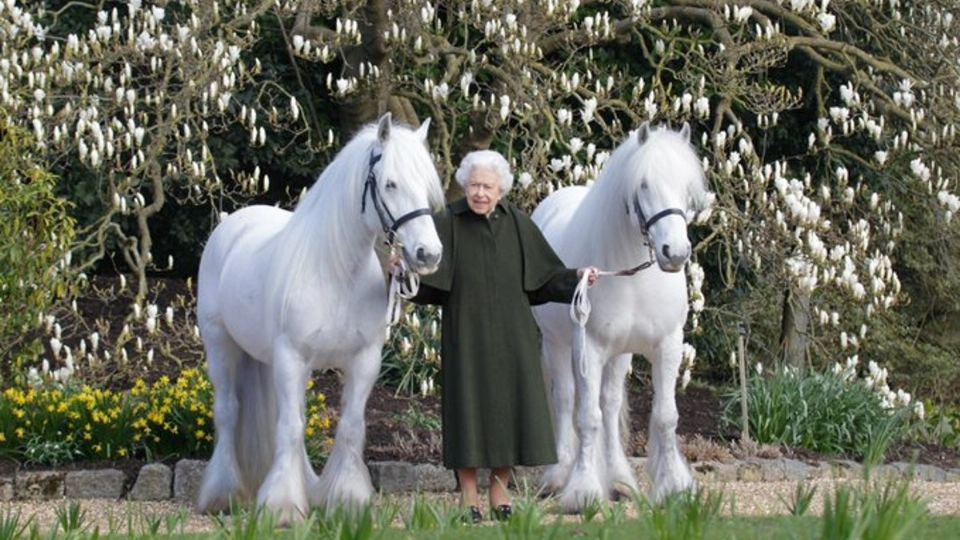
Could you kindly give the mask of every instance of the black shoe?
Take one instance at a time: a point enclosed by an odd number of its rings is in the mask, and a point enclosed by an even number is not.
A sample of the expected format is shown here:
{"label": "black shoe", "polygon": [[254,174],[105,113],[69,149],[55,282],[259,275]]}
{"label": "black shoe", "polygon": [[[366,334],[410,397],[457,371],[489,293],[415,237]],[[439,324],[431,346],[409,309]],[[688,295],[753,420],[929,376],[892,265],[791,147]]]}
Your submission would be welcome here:
{"label": "black shoe", "polygon": [[468,514],[464,519],[474,524],[480,524],[483,520],[483,515],[479,507],[475,506],[469,506],[468,510]]}
{"label": "black shoe", "polygon": [[504,504],[498,506],[493,509],[493,514],[495,518],[499,521],[508,521],[512,514],[512,506],[509,504]]}

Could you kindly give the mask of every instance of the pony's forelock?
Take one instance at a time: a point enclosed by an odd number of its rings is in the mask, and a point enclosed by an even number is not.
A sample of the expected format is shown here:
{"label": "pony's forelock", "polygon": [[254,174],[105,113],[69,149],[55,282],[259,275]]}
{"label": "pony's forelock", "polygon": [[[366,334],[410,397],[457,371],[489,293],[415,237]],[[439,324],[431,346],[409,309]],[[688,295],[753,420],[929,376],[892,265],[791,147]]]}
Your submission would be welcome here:
{"label": "pony's forelock", "polygon": [[416,132],[416,129],[394,124],[390,137],[382,150],[386,159],[390,159],[392,164],[396,165],[401,174],[400,180],[404,182],[418,182],[420,188],[426,193],[429,204],[432,209],[437,210],[444,205],[444,195],[434,163],[429,151]]}
{"label": "pony's forelock", "polygon": [[[702,164],[689,140],[679,131],[675,131],[665,127],[649,128],[646,140],[642,144],[637,140],[635,131],[617,148],[626,150],[628,157],[623,161],[628,170],[615,173],[624,178],[632,178],[633,184],[644,179],[648,181],[660,181],[662,189],[670,188],[683,190],[684,202],[690,206],[684,209],[700,209],[707,199],[707,190]],[[634,191],[638,186],[624,183],[623,188]]]}
{"label": "pony's forelock", "polygon": [[650,127],[642,144],[634,130],[612,153],[604,164],[600,175],[577,210],[574,219],[577,223],[608,223],[617,238],[605,237],[618,245],[613,249],[596,242],[587,242],[579,248],[586,251],[581,256],[594,251],[627,253],[634,249],[636,243],[635,238],[622,232],[631,230],[610,217],[618,216],[622,219],[629,219],[629,202],[644,180],[656,183],[654,189],[667,190],[678,190],[682,204],[688,206],[680,210],[699,210],[708,200],[708,193],[701,162],[689,141],[680,132],[661,127]]}

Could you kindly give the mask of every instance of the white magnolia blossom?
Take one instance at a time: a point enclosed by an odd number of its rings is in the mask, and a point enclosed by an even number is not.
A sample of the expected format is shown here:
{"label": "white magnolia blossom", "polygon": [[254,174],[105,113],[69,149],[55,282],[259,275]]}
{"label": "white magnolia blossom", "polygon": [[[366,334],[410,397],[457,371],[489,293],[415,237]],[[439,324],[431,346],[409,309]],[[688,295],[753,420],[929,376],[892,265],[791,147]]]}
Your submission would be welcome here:
{"label": "white magnolia blossom", "polygon": [[921,158],[916,158],[910,162],[910,166],[911,172],[921,180],[925,181],[929,180],[931,173],[929,167],[925,164]]}
{"label": "white magnolia blossom", "polygon": [[582,139],[578,137],[575,137],[570,140],[568,144],[570,149],[570,152],[575,155],[582,149],[584,144]]}
{"label": "white magnolia blossom", "polygon": [[589,98],[583,102],[583,107],[581,111],[581,115],[584,123],[586,124],[590,123],[593,119],[594,113],[597,107],[597,102],[596,98]]}
{"label": "white magnolia blossom", "polygon": [[743,23],[747,22],[753,13],[753,9],[749,6],[739,7],[741,6],[734,6],[732,16],[735,21],[739,23]]}
{"label": "white magnolia blossom", "polygon": [[500,105],[500,112],[499,112],[501,120],[505,120],[509,115],[511,111],[511,99],[509,95],[502,95],[499,97]]}
{"label": "white magnolia blossom", "polygon": [[938,202],[945,208],[945,218],[947,222],[951,221],[952,216],[956,214],[960,208],[960,198],[955,194],[944,190],[938,191],[937,198]]}
{"label": "white magnolia blossom", "polygon": [[702,289],[705,277],[705,273],[702,267],[695,262],[691,262],[687,267],[690,304],[691,309],[695,314],[703,311],[705,304],[705,298]]}
{"label": "white magnolia blossom", "polygon": [[836,22],[836,16],[825,12],[818,14],[817,19],[820,25],[821,30],[826,33],[830,32],[835,28]]}
{"label": "white magnolia blossom", "polygon": [[710,111],[709,106],[709,101],[706,97],[700,96],[696,101],[694,105],[694,111],[698,118],[704,118],[708,115]]}
{"label": "white magnolia blossom", "polygon": [[924,421],[925,417],[925,409],[923,401],[918,400],[914,402],[913,411],[916,418],[920,421]]}

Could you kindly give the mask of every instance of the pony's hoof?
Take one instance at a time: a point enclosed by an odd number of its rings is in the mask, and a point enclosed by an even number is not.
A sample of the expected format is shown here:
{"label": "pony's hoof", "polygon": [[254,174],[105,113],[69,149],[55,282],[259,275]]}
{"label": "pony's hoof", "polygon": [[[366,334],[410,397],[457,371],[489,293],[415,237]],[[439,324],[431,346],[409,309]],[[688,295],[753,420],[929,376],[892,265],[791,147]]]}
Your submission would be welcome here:
{"label": "pony's hoof", "polygon": [[237,505],[237,499],[226,496],[219,496],[221,497],[203,498],[198,499],[195,509],[197,513],[206,514],[224,514],[231,513],[232,508]]}
{"label": "pony's hoof", "polygon": [[341,485],[324,490],[322,487],[311,492],[310,497],[311,504],[315,506],[324,508],[329,512],[337,509],[341,509],[352,513],[369,505],[373,497],[374,492],[371,485],[359,485],[347,486]]}
{"label": "pony's hoof", "polygon": [[305,493],[297,490],[276,490],[264,489],[268,486],[263,486],[258,497],[258,508],[269,514],[276,525],[286,527],[303,521],[310,512]]}
{"label": "pony's hoof", "polygon": [[209,482],[205,482],[200,491],[196,505],[196,509],[198,513],[206,513],[210,514],[219,513],[228,513],[233,506],[247,504],[250,500],[250,496],[237,482],[225,481],[218,483],[211,479]]}
{"label": "pony's hoof", "polygon": [[546,498],[558,495],[563,490],[563,484],[551,482],[544,480],[540,484],[536,494],[541,498]]}
{"label": "pony's hoof", "polygon": [[563,468],[557,465],[547,467],[540,480],[540,487],[537,494],[543,497],[548,497],[560,493],[566,483],[569,476],[569,468]]}
{"label": "pony's hoof", "polygon": [[697,491],[698,487],[695,481],[691,477],[672,485],[664,485],[656,487],[652,490],[650,498],[654,503],[659,504],[663,502],[668,497],[674,494],[687,492],[695,494]]}
{"label": "pony's hoof", "polygon": [[611,488],[609,494],[610,501],[618,501],[629,500],[635,497],[639,492],[638,487],[633,487],[621,482],[615,482]]}
{"label": "pony's hoof", "polygon": [[581,486],[576,488],[566,487],[560,495],[559,500],[560,507],[565,514],[578,514],[591,505],[602,503],[605,499],[604,492],[599,483],[593,486]]}
{"label": "pony's hoof", "polygon": [[609,487],[608,492],[610,499],[615,501],[617,500],[630,499],[640,492],[639,486],[635,478],[631,477],[626,477],[624,478],[616,478],[609,480]]}
{"label": "pony's hoof", "polygon": [[295,525],[304,521],[308,512],[306,508],[300,508],[296,505],[292,504],[280,505],[271,505],[267,504],[262,507],[264,512],[271,516],[273,524],[278,527],[289,527]]}

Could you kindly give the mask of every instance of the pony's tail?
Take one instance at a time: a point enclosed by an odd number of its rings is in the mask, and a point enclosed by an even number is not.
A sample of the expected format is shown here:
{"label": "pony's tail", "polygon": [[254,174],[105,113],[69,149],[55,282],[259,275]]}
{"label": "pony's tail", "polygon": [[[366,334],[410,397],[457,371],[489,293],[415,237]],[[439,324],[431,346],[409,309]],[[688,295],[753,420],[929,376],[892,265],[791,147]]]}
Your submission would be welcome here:
{"label": "pony's tail", "polygon": [[271,365],[257,361],[245,353],[237,366],[236,381],[236,392],[239,408],[238,421],[235,440],[236,457],[242,484],[250,489],[254,496],[267,475],[273,459],[277,409],[272,370]]}

